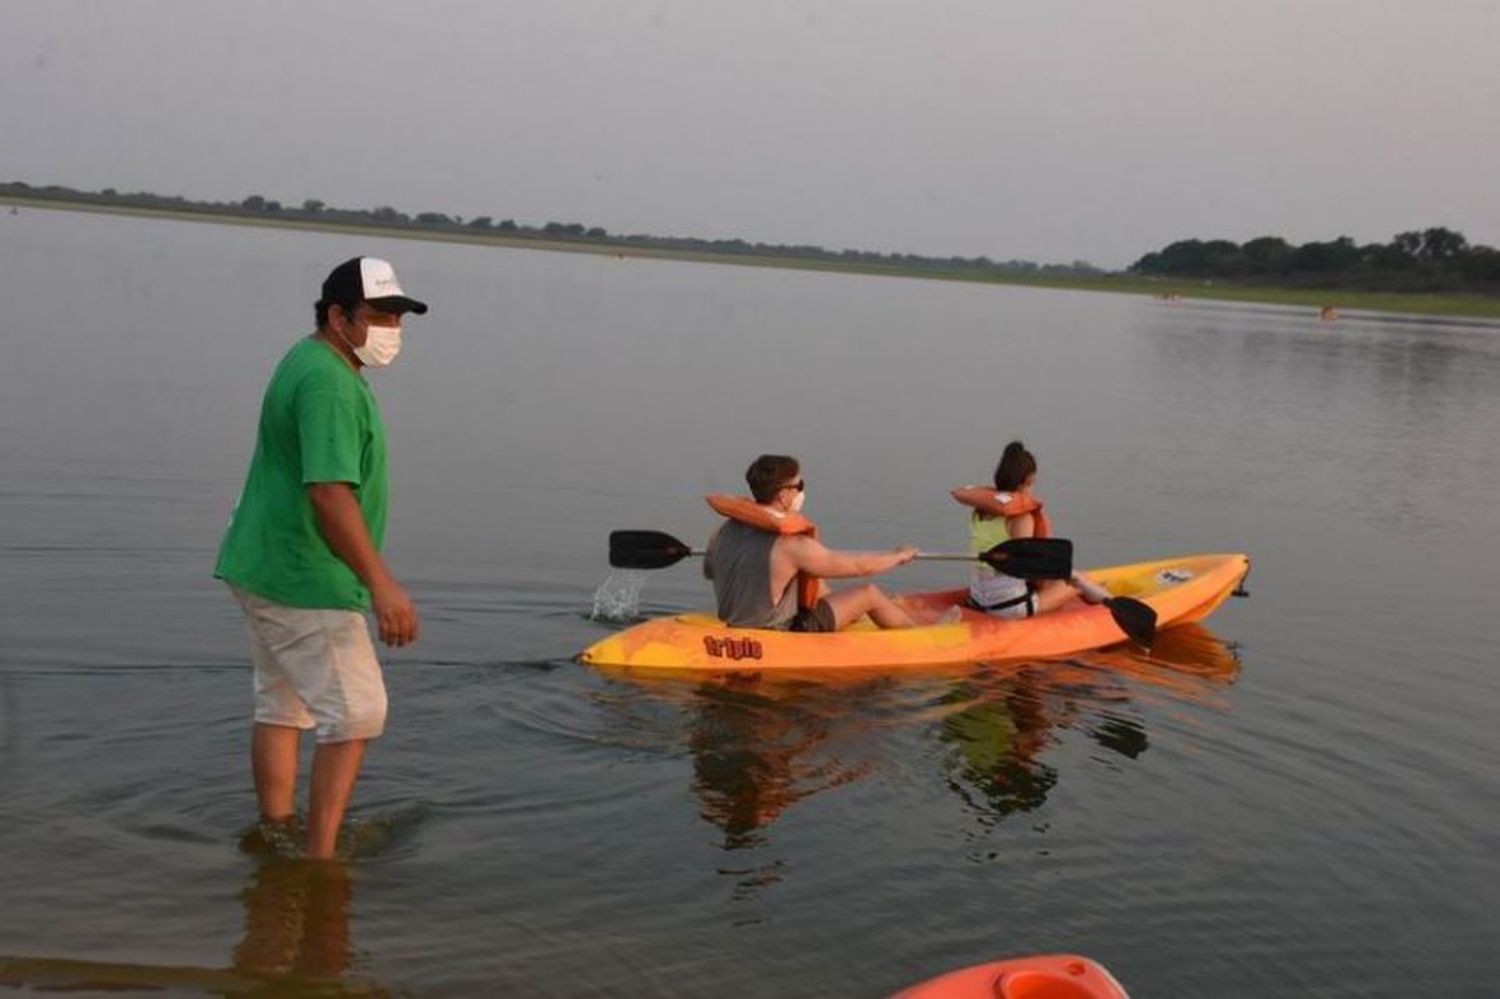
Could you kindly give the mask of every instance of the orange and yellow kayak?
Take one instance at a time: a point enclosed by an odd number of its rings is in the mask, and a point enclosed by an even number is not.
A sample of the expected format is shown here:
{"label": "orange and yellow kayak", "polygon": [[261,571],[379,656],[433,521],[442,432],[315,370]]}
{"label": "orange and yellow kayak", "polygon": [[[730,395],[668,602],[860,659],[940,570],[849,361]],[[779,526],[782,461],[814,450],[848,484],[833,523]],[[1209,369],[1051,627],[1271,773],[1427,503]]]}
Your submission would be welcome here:
{"label": "orange and yellow kayak", "polygon": [[1075,955],[1045,955],[992,962],[951,972],[899,992],[890,999],[1129,999],[1124,989],[1103,966],[1089,959]]}
{"label": "orange and yellow kayak", "polygon": [[[579,655],[580,662],[597,666],[690,671],[906,668],[1066,656],[1123,642],[1125,637],[1107,608],[1078,602],[1034,618],[1008,621],[966,608],[967,589],[905,595],[897,599],[917,619],[937,622],[909,629],[881,630],[866,620],[838,633],[816,634],[729,627],[711,615],[691,613],[645,621],[595,643]],[[1142,600],[1157,612],[1159,629],[1203,620],[1237,589],[1250,570],[1250,558],[1243,554],[1207,554],[1089,570],[1087,575],[1114,594]],[[954,607],[961,608],[956,620],[940,620]]]}

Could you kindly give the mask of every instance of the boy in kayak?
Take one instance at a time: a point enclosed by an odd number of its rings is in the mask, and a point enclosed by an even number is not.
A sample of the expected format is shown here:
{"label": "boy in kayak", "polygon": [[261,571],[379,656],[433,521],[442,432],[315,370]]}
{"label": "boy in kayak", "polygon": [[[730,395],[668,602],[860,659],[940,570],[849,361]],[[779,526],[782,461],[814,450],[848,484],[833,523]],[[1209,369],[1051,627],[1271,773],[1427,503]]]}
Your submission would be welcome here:
{"label": "boy in kayak", "polygon": [[714,583],[719,617],[730,626],[811,632],[833,632],[843,629],[867,614],[882,628],[913,627],[913,619],[873,583],[833,592],[822,587],[823,579],[864,577],[880,574],[914,559],[917,549],[905,545],[887,553],[832,552],[818,541],[816,527],[800,513],[807,494],[798,459],[782,455],[761,455],[745,472],[752,498],[709,495],[708,504],[727,519],[708,542],[703,575]]}
{"label": "boy in kayak", "polygon": [[[1014,538],[1051,537],[1051,525],[1040,500],[1031,493],[1037,474],[1037,461],[1019,440],[1008,443],[995,470],[992,487],[971,484],[950,491],[954,500],[973,509],[970,518],[971,550],[976,556],[1003,542]],[[971,578],[969,607],[1006,619],[1025,619],[1060,607],[1081,596],[1090,603],[1101,603],[1110,595],[1101,587],[1076,572],[1071,580],[1028,581],[999,572],[983,561],[976,561]]]}

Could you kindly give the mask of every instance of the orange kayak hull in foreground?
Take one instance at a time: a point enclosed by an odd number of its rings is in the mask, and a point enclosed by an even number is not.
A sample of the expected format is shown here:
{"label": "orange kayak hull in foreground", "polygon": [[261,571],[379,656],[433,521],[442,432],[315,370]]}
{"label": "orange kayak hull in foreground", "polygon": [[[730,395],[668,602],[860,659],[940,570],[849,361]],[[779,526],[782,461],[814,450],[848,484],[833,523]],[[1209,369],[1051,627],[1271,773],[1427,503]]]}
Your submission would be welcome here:
{"label": "orange kayak hull in foreground", "polygon": [[[1031,619],[1005,620],[963,608],[958,620],[906,629],[882,630],[865,621],[836,634],[812,634],[730,627],[708,614],[683,614],[646,621],[603,639],[580,654],[579,661],[597,666],[679,671],[893,669],[1068,656],[1126,641],[1107,608],[1079,602]],[[1088,570],[1086,574],[1116,595],[1142,600],[1157,612],[1159,629],[1203,620],[1237,589],[1250,570],[1250,558],[1243,554],[1209,554]],[[906,595],[897,599],[919,620],[933,620],[966,601],[966,589]]]}
{"label": "orange kayak hull in foreground", "polygon": [[1127,993],[1106,969],[1094,961],[1075,955],[1048,955],[993,962],[948,973],[897,993],[892,999],[1128,999]]}

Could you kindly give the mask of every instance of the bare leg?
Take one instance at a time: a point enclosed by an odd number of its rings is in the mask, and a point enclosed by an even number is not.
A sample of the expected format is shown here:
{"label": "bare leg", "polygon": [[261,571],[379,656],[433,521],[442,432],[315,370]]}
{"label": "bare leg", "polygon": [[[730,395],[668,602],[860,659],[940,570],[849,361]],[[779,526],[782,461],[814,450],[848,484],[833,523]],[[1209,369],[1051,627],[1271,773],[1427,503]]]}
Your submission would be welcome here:
{"label": "bare leg", "polygon": [[837,629],[841,630],[868,613],[879,627],[887,629],[913,627],[915,623],[905,610],[899,607],[874,584],[865,584],[856,587],[831,593],[825,597],[833,610]]}
{"label": "bare leg", "polygon": [[1084,599],[1091,604],[1101,604],[1111,597],[1111,593],[1104,587],[1083,574],[1075,572],[1070,582],[1073,587],[1078,590]]}
{"label": "bare leg", "polygon": [[253,725],[251,753],[252,771],[259,808],[263,819],[280,822],[290,819],[295,813],[295,788],[297,772],[300,730],[294,727],[274,725],[258,722]]}
{"label": "bare leg", "polygon": [[337,834],[354,787],[366,748],[367,740],[352,740],[343,742],[318,744],[313,760],[309,800],[307,856],[311,859],[328,859],[333,857]]}
{"label": "bare leg", "polygon": [[1059,608],[1079,599],[1079,593],[1063,580],[1047,580],[1040,583],[1035,599],[1035,614],[1042,614]]}

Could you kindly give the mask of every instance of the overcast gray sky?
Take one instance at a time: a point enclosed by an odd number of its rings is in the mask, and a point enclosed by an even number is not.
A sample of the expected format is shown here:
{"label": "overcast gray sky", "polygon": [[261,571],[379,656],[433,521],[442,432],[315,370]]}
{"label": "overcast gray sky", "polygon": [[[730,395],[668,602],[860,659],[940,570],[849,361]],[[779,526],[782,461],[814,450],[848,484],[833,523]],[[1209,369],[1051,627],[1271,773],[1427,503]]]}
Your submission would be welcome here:
{"label": "overcast gray sky", "polygon": [[1193,237],[1386,240],[1398,230],[1442,224],[1500,246],[1500,0],[428,0],[404,3],[348,0],[5,0],[0,37],[0,179],[235,199],[255,192],[290,204],[317,197],[331,204],[601,225],[611,230],[960,255],[1123,264],[1175,238]]}

